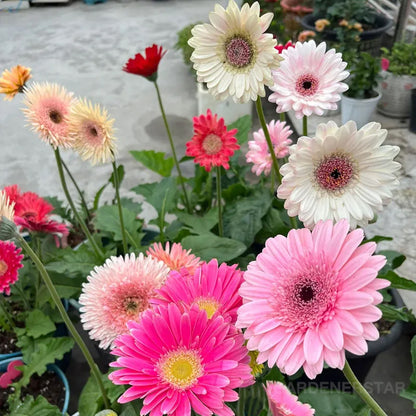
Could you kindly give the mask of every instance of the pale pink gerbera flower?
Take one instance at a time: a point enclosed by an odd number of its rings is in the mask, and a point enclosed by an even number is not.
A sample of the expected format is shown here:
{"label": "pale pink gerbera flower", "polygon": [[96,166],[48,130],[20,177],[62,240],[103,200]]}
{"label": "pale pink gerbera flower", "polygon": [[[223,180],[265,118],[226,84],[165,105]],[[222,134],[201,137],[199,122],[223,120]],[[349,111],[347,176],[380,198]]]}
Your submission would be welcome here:
{"label": "pale pink gerbera flower", "polygon": [[199,267],[202,263],[201,259],[190,252],[192,250],[186,250],[182,247],[180,243],[173,243],[172,246],[167,242],[164,249],[162,243],[155,243],[151,246],[149,248],[146,253],[147,255],[164,262],[168,266],[170,270],[174,270],[179,271],[184,268],[192,275],[198,266]]}
{"label": "pale pink gerbera flower", "polygon": [[337,108],[336,102],[340,101],[342,92],[347,90],[349,86],[341,81],[348,77],[349,73],[345,69],[347,63],[342,61],[342,55],[333,49],[326,52],[326,42],[320,43],[317,47],[314,39],[303,43],[297,42],[294,48],[289,48],[282,51],[283,60],[279,68],[273,72],[274,84],[270,89],[275,92],[269,96],[269,101],[277,103],[277,113],[294,110],[298,119],[305,115],[309,116],[314,113],[321,115],[327,110],[333,110]]}
{"label": "pale pink gerbera flower", "polygon": [[109,347],[117,336],[128,332],[126,324],[129,320],[139,320],[142,314],[149,306],[149,298],[154,296],[155,290],[163,284],[168,274],[169,270],[165,264],[150,257],[145,257],[141,252],[136,259],[135,254],[108,258],[103,266],[95,267],[88,277],[88,282],[83,284],[82,293],[79,299],[81,306],[81,321],[85,330],[90,331],[89,338],[100,341],[99,346],[104,349]]}
{"label": "pale pink gerbera flower", "polygon": [[256,259],[248,265],[240,291],[244,303],[238,312],[237,327],[246,328],[245,336],[248,340],[247,349],[259,351],[258,363],[268,361],[269,368],[276,364],[285,374],[292,375],[303,366],[308,378],[314,378],[322,371],[324,360],[330,367],[342,369],[345,363],[345,349],[360,356],[367,352],[367,340],[376,340],[380,335],[373,323],[381,318],[381,311],[375,306],[383,300],[382,295],[376,290],[387,287],[390,283],[386,280],[376,278],[379,271],[387,261],[384,256],[374,254],[376,243],[367,243],[360,246],[364,236],[361,228],[348,233],[349,225],[345,219],[334,225],[331,221],[319,222],[312,231],[305,229],[290,230],[287,238],[279,235],[266,241],[266,246]]}
{"label": "pale pink gerbera flower", "polygon": [[11,242],[0,241],[0,293],[10,294],[10,286],[18,280],[18,270],[23,266],[21,262],[23,258],[23,255],[21,255],[21,248],[16,248],[15,244]]}
{"label": "pale pink gerbera flower", "polygon": [[67,92],[65,88],[57,84],[43,83],[34,83],[25,90],[24,104],[27,106],[23,110],[34,131],[38,133],[41,139],[55,148],[59,147],[68,148],[72,146],[73,140],[69,135],[68,118],[72,105],[76,102],[72,93]]}
{"label": "pale pink gerbera flower", "polygon": [[140,398],[145,400],[140,414],[180,416],[191,416],[191,410],[200,415],[232,416],[234,413],[224,403],[238,400],[238,394],[233,389],[247,386],[254,383],[250,370],[248,354],[241,331],[230,331],[230,325],[220,315],[209,320],[205,312],[193,307],[188,311],[182,311],[175,303],[168,306],[147,310],[139,323],[131,321],[127,324],[131,333],[117,337],[115,341],[116,349],[111,353],[120,357],[110,366],[122,368],[111,373],[109,377],[114,384],[131,384],[118,401],[124,403]]}
{"label": "pale pink gerbera flower", "polygon": [[268,398],[269,408],[273,416],[311,416],[315,414],[315,410],[308,404],[304,404],[299,401],[297,396],[292,394],[289,390],[283,383],[267,381],[265,390]]}
{"label": "pale pink gerbera flower", "polygon": [[236,265],[230,266],[224,263],[219,266],[217,260],[213,259],[196,270],[193,276],[176,272],[171,272],[164,286],[156,291],[157,295],[150,303],[165,305],[172,302],[178,304],[182,304],[188,306],[197,305],[199,309],[206,311],[208,318],[212,318],[217,312],[226,318],[230,318],[231,322],[235,323],[237,315],[237,308],[241,306],[242,300],[238,293],[240,287],[243,280],[243,273],[238,269]]}
{"label": "pale pink gerbera flower", "polygon": [[[249,150],[246,154],[246,161],[249,163],[253,163],[252,172],[259,176],[263,171],[265,175],[269,175],[272,167],[272,159],[264,133],[262,128],[256,132],[253,133],[254,140],[248,142]],[[289,145],[293,142],[288,138],[293,132],[287,124],[283,122],[272,120],[267,126],[273,146],[276,158],[282,158],[288,155],[289,151]]]}

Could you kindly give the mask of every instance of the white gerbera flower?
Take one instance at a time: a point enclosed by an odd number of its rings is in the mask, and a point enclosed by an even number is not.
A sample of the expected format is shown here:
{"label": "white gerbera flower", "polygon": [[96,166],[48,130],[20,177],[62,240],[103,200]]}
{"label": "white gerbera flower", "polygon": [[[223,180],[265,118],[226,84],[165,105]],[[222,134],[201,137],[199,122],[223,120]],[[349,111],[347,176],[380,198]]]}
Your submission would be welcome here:
{"label": "white gerbera flower", "polygon": [[194,68],[197,72],[198,81],[207,83],[208,91],[218,99],[224,99],[231,95],[235,102],[243,103],[252,100],[256,100],[258,96],[265,96],[264,85],[273,86],[273,80],[271,71],[278,68],[281,58],[275,47],[276,41],[271,34],[264,33],[269,26],[273,18],[273,13],[267,13],[260,17],[260,7],[257,1],[251,7],[245,3],[240,10],[234,0],[230,0],[226,9],[217,4],[214,12],[210,13],[209,17],[211,24],[198,24],[192,30],[193,37],[187,42],[195,49],[190,59],[194,62]]}
{"label": "white gerbera flower", "polygon": [[302,43],[298,41],[294,47],[282,51],[283,61],[277,71],[273,71],[274,84],[270,89],[275,92],[269,96],[269,101],[277,103],[277,113],[294,110],[297,118],[304,116],[309,116],[314,113],[321,115],[327,110],[334,110],[338,108],[336,102],[341,99],[341,93],[348,89],[348,85],[340,81],[347,79],[349,72],[344,70],[348,63],[342,61],[342,53],[336,53],[334,48],[326,52],[326,45],[324,41],[317,46],[314,40]]}
{"label": "white gerbera flower", "polygon": [[277,191],[277,196],[286,200],[284,205],[290,216],[297,216],[309,228],[313,228],[317,221],[331,219],[337,221],[344,217],[349,221],[351,229],[366,225],[374,216],[392,197],[392,189],[398,185],[398,172],[401,165],[393,160],[400,150],[398,146],[381,145],[386,138],[387,130],[381,128],[380,124],[373,122],[367,124],[357,131],[356,122],[350,121],[340,127],[331,121],[319,125],[314,138],[301,137],[296,145],[291,146],[289,161],[281,169],[283,180]]}

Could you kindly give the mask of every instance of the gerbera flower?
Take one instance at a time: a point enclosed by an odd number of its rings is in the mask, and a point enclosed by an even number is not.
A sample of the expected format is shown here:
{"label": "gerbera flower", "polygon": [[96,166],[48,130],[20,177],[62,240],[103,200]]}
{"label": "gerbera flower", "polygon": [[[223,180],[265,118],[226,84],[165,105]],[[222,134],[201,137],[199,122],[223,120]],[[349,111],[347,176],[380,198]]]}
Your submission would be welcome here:
{"label": "gerbera flower", "polygon": [[166,52],[162,47],[155,44],[151,45],[153,46],[145,48],[145,57],[141,53],[136,54],[134,58],[128,60],[128,61],[123,68],[123,71],[133,74],[139,75],[144,77],[152,81],[156,81],[158,68],[160,61]]}
{"label": "gerbera flower", "polygon": [[315,113],[321,116],[327,110],[333,110],[337,108],[336,102],[341,99],[341,93],[348,89],[348,85],[340,81],[348,77],[349,72],[345,70],[347,63],[342,61],[342,55],[333,49],[326,52],[326,45],[324,41],[317,46],[314,39],[303,43],[297,42],[294,48],[283,50],[282,54],[283,60],[280,67],[273,72],[274,84],[270,89],[275,92],[269,96],[269,101],[277,103],[277,113],[294,110],[297,118]]}
{"label": "gerbera flower", "polygon": [[14,221],[14,209],[15,203],[10,201],[10,200],[6,192],[3,190],[4,191],[0,191],[0,222],[2,217],[4,217],[10,221]]}
{"label": "gerbera flower", "polygon": [[168,267],[163,263],[151,257],[145,257],[141,252],[138,257],[133,254],[107,259],[104,265],[95,267],[87,278],[88,282],[83,284],[82,291],[79,301],[82,305],[81,310],[81,321],[85,330],[90,331],[89,335],[91,339],[100,341],[99,346],[104,349],[108,348],[119,334],[128,332],[126,324],[129,320],[139,320],[142,314],[149,306],[149,298],[154,295],[154,291],[163,284],[169,272]]}
{"label": "gerbera flower", "polygon": [[213,115],[209,108],[206,116],[202,115],[193,118],[194,135],[190,141],[186,143],[186,156],[195,157],[194,162],[199,164],[209,172],[213,166],[222,166],[226,169],[229,169],[229,159],[239,147],[237,140],[234,136],[237,132],[237,128],[227,131],[223,118],[217,119],[217,114]]}
{"label": "gerbera flower", "polygon": [[287,44],[279,44],[275,46],[275,48],[281,55],[282,51],[291,47],[295,47],[295,45],[290,41],[289,41],[285,43]]}
{"label": "gerbera flower", "polygon": [[264,85],[271,86],[273,82],[270,70],[278,68],[281,58],[275,48],[276,42],[272,34],[265,33],[273,18],[273,13],[267,13],[260,17],[260,7],[257,1],[252,5],[244,4],[240,11],[234,0],[230,0],[226,9],[216,3],[214,12],[210,13],[209,17],[211,24],[198,24],[192,30],[193,37],[187,42],[195,49],[191,56],[191,60],[197,73],[198,81],[207,83],[208,91],[218,99],[224,99],[231,95],[235,101],[242,103],[250,100],[256,100],[258,96],[265,97]]}
{"label": "gerbera flower", "polygon": [[183,313],[176,304],[169,304],[169,306],[146,310],[139,323],[132,321],[128,322],[129,334],[120,336],[115,340],[116,349],[111,353],[120,357],[110,366],[122,368],[111,373],[109,377],[114,384],[131,384],[127,391],[117,400],[122,404],[140,398],[144,399],[141,414],[181,416],[191,416],[191,409],[201,415],[215,415],[229,416],[234,414],[224,403],[238,400],[238,394],[233,389],[248,386],[254,382],[251,372],[247,351],[241,331],[230,331],[230,326],[220,315],[209,320],[205,312],[195,307]]}
{"label": "gerbera flower", "polygon": [[305,226],[311,228],[320,220],[347,218],[352,229],[358,225],[365,226],[392,196],[392,190],[398,183],[399,163],[392,161],[400,149],[396,146],[382,145],[388,133],[377,123],[369,123],[357,131],[355,122],[351,121],[340,127],[331,121],[326,124],[319,125],[313,138],[303,137],[298,140],[297,145],[291,146],[290,151],[289,163],[284,165],[280,170],[283,176],[282,182],[277,191],[277,197],[286,200],[284,205],[290,216],[298,216]]}
{"label": "gerbera flower", "polygon": [[182,268],[185,268],[188,273],[193,274],[196,268],[200,266],[202,262],[199,257],[197,257],[193,254],[191,254],[191,250],[186,250],[182,247],[180,243],[173,243],[171,247],[169,242],[167,242],[164,250],[162,243],[155,243],[147,250],[146,254],[154,258],[164,262],[169,268],[170,270],[181,271]]}
{"label": "gerbera flower", "polygon": [[10,286],[15,283],[18,279],[18,270],[24,266],[21,262],[24,256],[20,254],[21,252],[21,248],[17,248],[13,242],[7,241],[0,241],[0,293],[10,294]]}
{"label": "gerbera flower", "polygon": [[89,160],[94,165],[98,163],[105,163],[110,160],[113,160],[115,151],[115,141],[113,129],[114,119],[109,119],[108,111],[97,104],[94,105],[85,99],[80,99],[73,107],[69,118],[70,134],[74,141],[73,149],[79,153],[83,160]]}
{"label": "gerbera flower", "polygon": [[304,404],[298,401],[298,397],[292,394],[284,384],[280,382],[273,382],[267,381],[265,390],[268,398],[269,407],[272,414],[272,416],[285,416],[289,415],[294,416],[311,416],[315,414],[315,410],[308,404]]}
{"label": "gerbera flower", "polygon": [[224,263],[219,266],[217,260],[213,259],[208,263],[204,264],[196,270],[193,276],[176,272],[171,272],[164,286],[156,291],[156,297],[150,302],[153,304],[165,305],[169,303],[181,304],[190,307],[195,304],[200,309],[206,311],[208,318],[212,318],[217,313],[221,314],[224,318],[229,318],[232,323],[236,322],[237,310],[242,301],[238,291],[243,280],[243,273],[238,269],[236,265],[230,266]]}
{"label": "gerbera flower", "polygon": [[[253,133],[254,140],[248,142],[249,150],[246,154],[246,161],[249,163],[253,163],[252,172],[259,176],[263,171],[265,175],[269,175],[272,167],[272,159],[264,133],[262,128],[256,132]],[[273,146],[276,158],[282,158],[288,155],[289,151],[289,145],[293,142],[288,138],[293,132],[285,122],[276,121],[272,120],[267,126]]]}
{"label": "gerbera flower", "polygon": [[266,241],[266,246],[253,262],[249,264],[239,293],[243,298],[243,305],[238,312],[237,327],[246,328],[247,349],[259,351],[258,363],[267,361],[270,368],[275,364],[286,374],[291,375],[302,367],[309,378],[313,379],[322,371],[324,360],[330,367],[343,369],[345,362],[345,349],[360,356],[367,352],[367,340],[376,340],[380,335],[373,323],[381,318],[381,310],[374,306],[382,302],[382,296],[377,290],[386,287],[391,283],[376,276],[386,261],[385,256],[373,255],[376,248],[375,242],[360,245],[364,237],[363,231],[358,229],[348,233],[349,225],[345,219],[333,225],[332,221],[318,222],[312,232],[305,228],[290,231],[287,237],[279,235]]}
{"label": "gerbera flower", "polygon": [[4,100],[12,100],[16,94],[24,92],[25,85],[27,81],[31,78],[31,69],[20,65],[18,65],[8,70],[4,70],[0,79],[0,93],[5,94]]}
{"label": "gerbera flower", "polygon": [[65,88],[57,84],[43,83],[33,83],[25,92],[24,104],[27,107],[23,109],[27,119],[32,126],[32,130],[38,133],[41,139],[47,143],[51,144],[54,148],[61,147],[67,148],[72,146],[72,139],[69,135],[68,122],[68,116],[72,106],[75,102],[73,94],[68,92]]}

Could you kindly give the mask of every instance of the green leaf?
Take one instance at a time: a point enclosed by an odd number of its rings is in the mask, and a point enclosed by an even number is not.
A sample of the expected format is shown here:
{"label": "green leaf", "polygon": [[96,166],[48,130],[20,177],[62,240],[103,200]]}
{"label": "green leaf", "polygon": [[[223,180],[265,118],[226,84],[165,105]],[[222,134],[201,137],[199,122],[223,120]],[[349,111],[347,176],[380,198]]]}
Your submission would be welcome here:
{"label": "green leaf", "polygon": [[50,203],[54,207],[53,214],[58,215],[62,218],[67,218],[68,216],[68,211],[66,207],[64,205],[63,201],[59,200],[58,198],[54,196],[55,197],[48,197],[42,198],[45,200]]}
{"label": "green leaf", "polygon": [[395,269],[399,267],[406,259],[407,258],[403,254],[396,251],[390,250],[384,250],[377,252],[377,253],[385,256],[387,260],[386,264],[380,272],[379,274],[384,274],[389,270]]}
{"label": "green leaf", "polygon": [[29,395],[24,398],[24,400],[18,408],[11,412],[9,416],[62,416],[62,411],[58,407],[51,404],[41,395],[37,396],[36,399]]}
{"label": "green leaf", "polygon": [[398,289],[404,289],[409,290],[416,291],[416,283],[413,281],[409,279],[399,276],[398,274],[391,270],[390,270],[385,274],[379,274],[378,278],[382,278],[390,281],[391,282],[391,286]]}
{"label": "green leaf", "polygon": [[96,381],[94,376],[90,374],[90,376],[83,388],[81,394],[79,398],[78,406],[79,416],[88,416],[95,415],[100,409],[99,401],[101,398],[101,392]]}
{"label": "green leaf", "polygon": [[410,385],[404,390],[400,393],[400,396],[410,400],[413,401],[413,408],[416,409],[416,337],[415,335],[412,339],[411,344],[411,349],[410,349],[412,357],[412,364],[413,372],[410,378]]}
{"label": "green leaf", "polygon": [[235,122],[230,125],[228,125],[228,130],[230,130],[236,128],[238,131],[235,137],[237,138],[238,143],[240,146],[248,142],[248,133],[250,132],[252,125],[252,120],[250,115],[244,115],[246,116],[241,117],[235,121]]}
{"label": "green leaf", "polygon": [[283,383],[285,382],[285,378],[278,368],[276,367],[278,366],[273,366],[272,368],[264,378],[265,380],[272,381],[279,381]]}
{"label": "green leaf", "polygon": [[235,183],[222,191],[222,195],[226,202],[231,202],[236,199],[240,197],[244,197],[249,195],[250,191],[249,188],[248,188],[240,183]]}
{"label": "green leaf", "polygon": [[217,236],[211,233],[203,234],[202,235],[185,237],[180,244],[186,249],[191,249],[195,255],[206,261],[216,258],[219,263],[225,262],[233,259],[239,256],[246,250],[246,246],[239,241],[227,238]]}
{"label": "green leaf", "polygon": [[25,321],[25,325],[27,329],[27,335],[28,335],[34,338],[38,338],[43,335],[45,335],[54,331],[55,331],[55,325],[50,318],[46,315],[39,309],[34,309],[28,313],[27,317]]}
{"label": "green leaf", "polygon": [[392,305],[386,304],[382,304],[378,305],[383,314],[383,318],[386,320],[396,322],[394,321],[401,320],[407,322],[416,322],[416,319],[412,313],[405,307],[398,308]]}
{"label": "green leaf", "polygon": [[183,224],[190,227],[196,234],[203,234],[210,231],[218,222],[218,210],[215,208],[209,211],[203,216],[190,215],[184,212],[178,212],[177,215],[178,218],[181,222]]}
{"label": "green leaf", "polygon": [[225,206],[223,217],[224,227],[224,235],[234,240],[238,240],[242,242],[248,247],[253,243],[255,236],[262,228],[262,219],[269,209],[272,201],[272,196],[267,189],[263,189],[254,192],[254,194],[250,196],[237,199]]}
{"label": "green leaf", "polygon": [[[117,168],[117,172],[119,185],[120,186],[124,178],[125,172],[124,167],[123,165],[119,165]],[[114,169],[109,179],[109,183],[111,183],[115,188],[115,184]]]}
{"label": "green leaf", "polygon": [[365,240],[364,243],[371,242],[380,243],[378,242],[385,241],[392,241],[393,239],[392,237],[376,235],[372,238],[368,240]]}
{"label": "green leaf", "polygon": [[267,239],[271,237],[274,237],[279,234],[283,235],[287,235],[290,229],[285,223],[282,218],[281,212],[275,208],[271,207],[267,213],[262,220],[262,227],[260,231],[256,234],[255,239],[259,244],[264,244]]}
{"label": "green leaf", "polygon": [[312,388],[308,388],[300,393],[299,400],[304,403],[309,403],[316,412],[316,416],[370,416],[371,412],[367,406],[358,396],[336,391],[320,390]]}
{"label": "green leaf", "polygon": [[170,177],[172,169],[174,165],[174,160],[171,156],[166,158],[166,154],[162,152],[158,152],[151,150],[144,150],[140,151],[130,151],[130,154],[138,161],[148,168],[164,177]]}
{"label": "green leaf", "polygon": [[109,184],[105,184],[98,190],[94,198],[93,206],[93,210],[96,211],[98,209],[99,203],[100,198],[103,192],[107,186]]}

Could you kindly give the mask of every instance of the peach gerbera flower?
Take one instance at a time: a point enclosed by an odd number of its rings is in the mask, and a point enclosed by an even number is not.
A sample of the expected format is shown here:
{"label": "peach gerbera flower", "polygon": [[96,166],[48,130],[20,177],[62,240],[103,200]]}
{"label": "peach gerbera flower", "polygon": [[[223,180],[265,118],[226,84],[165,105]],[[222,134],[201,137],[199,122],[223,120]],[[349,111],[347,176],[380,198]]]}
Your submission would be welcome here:
{"label": "peach gerbera flower", "polygon": [[74,140],[73,148],[77,151],[83,160],[89,160],[93,165],[106,162],[113,159],[115,151],[115,141],[113,129],[114,119],[110,119],[106,109],[97,104],[93,104],[85,99],[81,99],[73,106],[69,119],[70,135]]}
{"label": "peach gerbera flower", "polygon": [[5,94],[4,100],[12,100],[17,93],[23,93],[26,82],[31,78],[31,69],[20,65],[18,65],[8,70],[4,70],[0,79],[0,93]]}
{"label": "peach gerbera flower", "polygon": [[23,109],[27,119],[32,126],[32,129],[39,134],[40,138],[47,143],[51,144],[54,148],[61,147],[68,148],[72,146],[72,140],[69,135],[68,122],[68,117],[71,107],[75,101],[73,94],[69,92],[63,87],[57,84],[43,83],[34,83],[31,87],[26,90],[24,102],[26,108]]}

